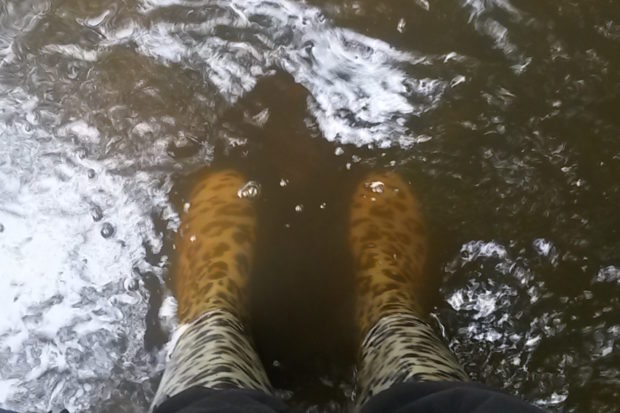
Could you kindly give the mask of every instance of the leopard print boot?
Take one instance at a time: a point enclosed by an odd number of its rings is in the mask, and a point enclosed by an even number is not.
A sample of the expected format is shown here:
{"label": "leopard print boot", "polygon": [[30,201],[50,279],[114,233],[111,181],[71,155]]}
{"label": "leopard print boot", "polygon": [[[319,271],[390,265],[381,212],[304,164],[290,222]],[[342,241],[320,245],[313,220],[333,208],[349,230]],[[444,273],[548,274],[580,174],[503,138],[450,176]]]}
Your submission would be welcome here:
{"label": "leopard print boot", "polygon": [[398,383],[406,381],[467,381],[467,375],[427,322],[419,302],[420,294],[424,293],[425,281],[423,275],[427,246],[426,235],[417,200],[405,182],[395,173],[372,173],[358,185],[353,198],[350,213],[349,242],[355,265],[356,320],[361,334],[361,342],[356,373],[356,404],[357,410],[372,396]]}
{"label": "leopard print boot", "polygon": [[256,220],[256,214],[251,200],[242,196],[240,189],[246,180],[236,171],[223,171],[206,174],[196,185],[190,197],[189,206],[183,213],[175,247],[177,255],[173,273],[175,279],[178,308],[179,329],[176,334],[178,338],[170,355],[152,407],[156,407],[168,398],[192,386],[200,386],[213,389],[255,389],[270,393],[271,386],[248,333],[246,322],[248,277],[253,261]]}

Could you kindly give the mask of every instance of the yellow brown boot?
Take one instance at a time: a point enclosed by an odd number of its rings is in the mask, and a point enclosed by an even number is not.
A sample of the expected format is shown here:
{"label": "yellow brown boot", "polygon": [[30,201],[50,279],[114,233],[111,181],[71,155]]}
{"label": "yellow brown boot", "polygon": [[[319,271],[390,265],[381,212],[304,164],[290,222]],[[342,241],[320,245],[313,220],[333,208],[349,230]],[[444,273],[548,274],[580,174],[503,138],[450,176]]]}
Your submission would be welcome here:
{"label": "yellow brown boot", "polygon": [[244,197],[240,191],[246,180],[237,172],[231,170],[206,174],[196,185],[190,197],[189,206],[183,213],[175,247],[177,256],[173,272],[175,281],[178,306],[179,329],[176,334],[177,339],[168,361],[152,407],[156,407],[168,398],[194,386],[216,389],[253,389],[271,392],[271,386],[254,347],[245,322],[248,302],[247,288],[249,275],[253,261],[256,226],[256,215],[251,199]]}
{"label": "yellow brown boot", "polygon": [[401,177],[391,172],[369,174],[358,186],[352,200],[350,216],[349,243],[355,266],[356,319],[360,332],[361,343],[356,374],[356,402],[358,409],[372,396],[398,383],[406,381],[467,381],[467,375],[427,322],[418,300],[425,290],[424,268],[426,257],[427,241],[418,201]]}

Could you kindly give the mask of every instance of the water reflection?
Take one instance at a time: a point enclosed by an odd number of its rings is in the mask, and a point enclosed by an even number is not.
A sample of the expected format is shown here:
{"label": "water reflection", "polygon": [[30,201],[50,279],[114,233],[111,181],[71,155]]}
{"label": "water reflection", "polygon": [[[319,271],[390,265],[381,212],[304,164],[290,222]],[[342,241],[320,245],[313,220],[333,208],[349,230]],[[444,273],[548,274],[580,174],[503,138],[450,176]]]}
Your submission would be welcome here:
{"label": "water reflection", "polygon": [[[149,403],[162,366],[163,346],[174,326],[174,304],[166,287],[171,242],[183,203],[180,186],[192,172],[211,163],[232,162],[252,174],[248,196],[262,189],[282,205],[278,245],[294,241],[298,228],[343,229],[335,218],[346,202],[345,182],[367,167],[393,167],[409,177],[424,200],[435,251],[434,265],[446,279],[436,310],[445,333],[473,377],[521,395],[553,409],[569,411],[614,411],[619,370],[616,354],[620,236],[616,210],[620,197],[620,129],[616,116],[620,86],[618,50],[620,11],[616,3],[602,0],[583,3],[485,0],[391,4],[373,1],[186,1],[182,0],[64,1],[11,0],[0,3],[0,297],[7,304],[0,325],[0,405],[15,409],[52,410],[142,411]],[[338,373],[317,378],[330,391],[323,407],[337,411],[348,388]],[[267,361],[286,377],[288,367],[279,359]],[[341,257],[337,244],[324,243],[324,249]],[[297,242],[312,250],[313,238]],[[280,79],[287,72],[298,85]]]}

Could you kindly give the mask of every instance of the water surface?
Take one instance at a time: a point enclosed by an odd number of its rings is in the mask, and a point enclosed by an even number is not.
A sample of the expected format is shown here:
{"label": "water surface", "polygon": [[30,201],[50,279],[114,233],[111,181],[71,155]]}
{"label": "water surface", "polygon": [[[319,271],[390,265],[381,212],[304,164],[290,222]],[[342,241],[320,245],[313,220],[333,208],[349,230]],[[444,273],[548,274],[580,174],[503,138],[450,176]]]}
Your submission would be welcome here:
{"label": "water surface", "polygon": [[0,298],[5,304],[0,323],[0,407],[26,411],[48,410],[141,412],[149,405],[162,371],[166,343],[174,326],[170,265],[174,235],[187,191],[197,171],[207,167],[236,167],[262,186],[257,205],[261,220],[259,259],[253,279],[254,329],[259,352],[282,396],[310,411],[341,410],[350,394],[351,365],[355,350],[351,322],[351,276],[345,242],[347,199],[357,180],[369,169],[396,169],[408,179],[421,198],[430,231],[435,294],[427,297],[437,326],[473,379],[507,390],[552,411],[615,412],[620,404],[620,360],[618,356],[620,276],[620,52],[620,4],[613,0],[543,2],[532,0],[289,1],[139,0],[3,0],[0,4]]}

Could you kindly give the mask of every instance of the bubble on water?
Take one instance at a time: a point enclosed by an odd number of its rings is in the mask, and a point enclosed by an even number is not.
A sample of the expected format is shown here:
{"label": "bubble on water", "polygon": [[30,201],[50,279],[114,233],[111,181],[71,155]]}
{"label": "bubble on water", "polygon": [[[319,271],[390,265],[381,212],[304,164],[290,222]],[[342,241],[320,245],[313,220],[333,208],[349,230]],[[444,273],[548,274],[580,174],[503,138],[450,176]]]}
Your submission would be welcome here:
{"label": "bubble on water", "polygon": [[87,175],[89,179],[93,179],[96,175],[96,173],[94,169],[89,169],[87,173]]}
{"label": "bubble on water", "polygon": [[344,152],[343,148],[339,147],[337,147],[334,152],[334,153],[336,156],[340,156],[344,154]]}
{"label": "bubble on water", "polygon": [[372,192],[379,193],[383,193],[385,188],[385,186],[383,182],[379,181],[375,181],[370,184],[370,188]]}
{"label": "bubble on water", "polygon": [[127,291],[134,291],[138,290],[139,286],[139,282],[137,278],[127,278],[124,282],[124,286]]}
{"label": "bubble on water", "polygon": [[279,183],[281,187],[284,187],[288,185],[289,181],[286,179],[282,178]]}
{"label": "bubble on water", "polygon": [[190,206],[191,206],[189,202],[185,202],[183,206],[183,210],[185,213],[189,212]]}
{"label": "bubble on water", "polygon": [[76,80],[79,74],[79,67],[73,64],[68,66],[67,74],[66,75],[68,79],[72,80]]}
{"label": "bubble on water", "polygon": [[100,232],[104,239],[105,238],[109,238],[115,233],[115,229],[110,223],[106,222],[107,223],[104,223]]}
{"label": "bubble on water", "polygon": [[103,217],[103,212],[101,208],[97,205],[94,205],[91,210],[91,215],[92,219],[96,222],[100,221]]}
{"label": "bubble on water", "polygon": [[239,198],[255,198],[259,196],[261,192],[261,185],[254,181],[249,181],[238,190],[237,194]]}
{"label": "bubble on water", "polygon": [[397,31],[401,33],[402,33],[405,31],[406,23],[404,18],[401,18],[398,23],[397,27]]}
{"label": "bubble on water", "polygon": [[304,207],[303,204],[299,204],[295,206],[295,210],[298,214],[299,213],[303,212]]}
{"label": "bubble on water", "polygon": [[196,237],[197,236],[194,235],[190,236],[189,240],[191,241],[189,242],[193,242],[192,243],[196,241]]}
{"label": "bubble on water", "polygon": [[553,245],[551,242],[541,238],[539,239],[535,239],[533,242],[533,246],[538,254],[544,256],[549,256],[550,252],[552,251]]}
{"label": "bubble on water", "polygon": [[324,202],[320,204],[320,209],[325,209],[327,207],[327,203],[325,202]]}

